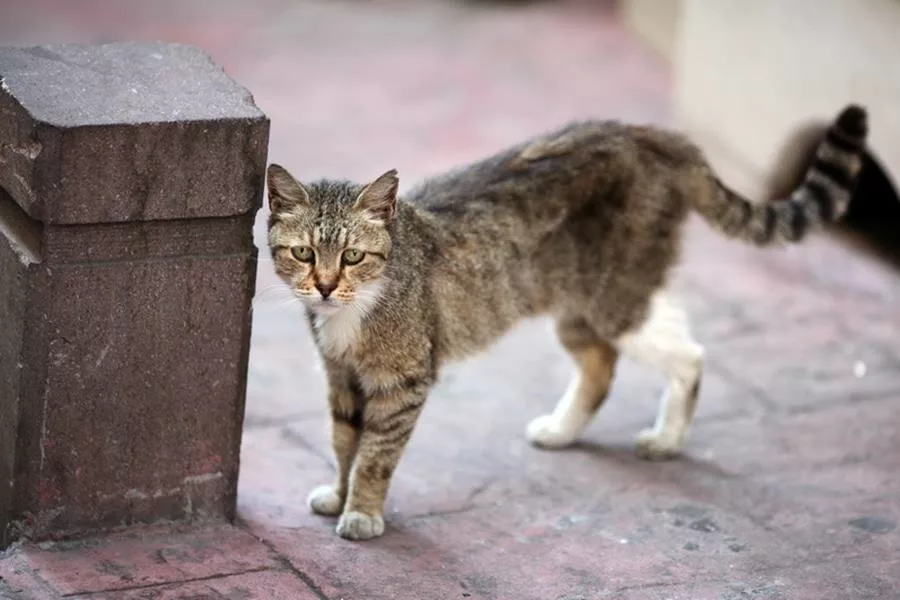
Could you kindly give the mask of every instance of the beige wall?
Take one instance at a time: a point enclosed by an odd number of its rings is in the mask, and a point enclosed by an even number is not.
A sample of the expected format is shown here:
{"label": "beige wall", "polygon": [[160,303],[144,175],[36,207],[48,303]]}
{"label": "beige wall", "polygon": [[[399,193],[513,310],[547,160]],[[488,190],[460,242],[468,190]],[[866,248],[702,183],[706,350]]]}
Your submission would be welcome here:
{"label": "beige wall", "polygon": [[[675,13],[679,18],[669,18],[669,37],[675,40],[670,54],[675,72],[675,98],[679,124],[697,136],[719,167],[740,167],[745,180],[737,183],[746,193],[758,193],[752,175],[768,173],[773,170],[778,148],[797,127],[811,118],[828,119],[847,102],[860,102],[871,110],[872,146],[895,176],[900,176],[900,0],[626,0],[626,14],[640,35],[649,29],[639,23],[656,22],[649,32],[658,31],[664,14]],[[651,44],[655,47],[668,36],[656,33]]]}
{"label": "beige wall", "polygon": [[622,4],[622,13],[628,23],[648,45],[661,54],[667,56],[672,56],[676,50],[678,43],[678,29],[682,0],[625,0]]}

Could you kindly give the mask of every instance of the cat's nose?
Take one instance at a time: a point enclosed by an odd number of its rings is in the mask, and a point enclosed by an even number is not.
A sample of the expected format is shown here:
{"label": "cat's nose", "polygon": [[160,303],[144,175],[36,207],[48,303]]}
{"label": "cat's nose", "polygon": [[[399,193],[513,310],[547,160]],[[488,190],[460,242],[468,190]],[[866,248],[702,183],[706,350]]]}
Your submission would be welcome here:
{"label": "cat's nose", "polygon": [[323,299],[327,299],[337,286],[337,282],[326,282],[320,281],[315,284],[316,289],[321,293]]}

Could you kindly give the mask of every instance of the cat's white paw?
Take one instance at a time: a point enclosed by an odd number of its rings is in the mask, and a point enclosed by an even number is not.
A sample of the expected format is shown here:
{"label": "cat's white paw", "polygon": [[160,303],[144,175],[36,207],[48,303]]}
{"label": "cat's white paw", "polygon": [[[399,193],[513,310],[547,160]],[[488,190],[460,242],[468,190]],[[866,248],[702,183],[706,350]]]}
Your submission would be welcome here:
{"label": "cat's white paw", "polygon": [[332,485],[321,485],[312,490],[307,498],[307,504],[312,511],[317,514],[327,516],[338,516],[342,511],[344,502]]}
{"label": "cat's white paw", "polygon": [[577,438],[577,433],[563,429],[553,415],[549,414],[535,418],[527,425],[526,432],[527,439],[533,444],[540,447],[550,449],[555,449],[564,448],[573,444]]}
{"label": "cat's white paw", "polygon": [[341,515],[336,530],[337,534],[344,539],[360,541],[367,540],[380,536],[385,532],[384,519],[380,516],[372,516],[354,511],[350,511]]}
{"label": "cat's white paw", "polygon": [[643,459],[656,461],[669,460],[675,458],[680,454],[683,444],[680,436],[668,434],[651,429],[645,429],[640,432],[637,437],[635,450],[637,455]]}

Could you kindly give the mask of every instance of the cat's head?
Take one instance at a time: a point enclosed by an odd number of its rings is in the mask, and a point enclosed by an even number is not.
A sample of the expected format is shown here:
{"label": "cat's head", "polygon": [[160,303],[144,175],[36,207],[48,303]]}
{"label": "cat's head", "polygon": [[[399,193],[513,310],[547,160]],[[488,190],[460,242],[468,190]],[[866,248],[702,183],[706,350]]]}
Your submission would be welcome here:
{"label": "cat's head", "polygon": [[396,170],[388,171],[367,185],[338,181],[321,181],[304,185],[294,178],[282,166],[271,164],[267,172],[268,193],[270,212],[268,241],[277,274],[290,286],[294,294],[314,313],[327,316],[345,309],[366,310],[376,302],[385,282],[384,275],[391,249],[390,226],[396,211],[398,179]]}

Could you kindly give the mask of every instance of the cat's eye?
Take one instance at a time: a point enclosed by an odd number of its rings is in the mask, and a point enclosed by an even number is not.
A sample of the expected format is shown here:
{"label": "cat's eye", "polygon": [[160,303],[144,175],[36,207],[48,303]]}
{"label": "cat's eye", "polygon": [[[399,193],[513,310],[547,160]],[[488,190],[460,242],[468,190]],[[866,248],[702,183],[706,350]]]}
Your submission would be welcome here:
{"label": "cat's eye", "polygon": [[352,248],[344,250],[342,258],[344,264],[349,265],[353,265],[357,264],[362,261],[364,256],[364,252]]}
{"label": "cat's eye", "polygon": [[312,248],[308,246],[291,246],[291,252],[294,258],[301,262],[308,263],[315,263],[315,254]]}

